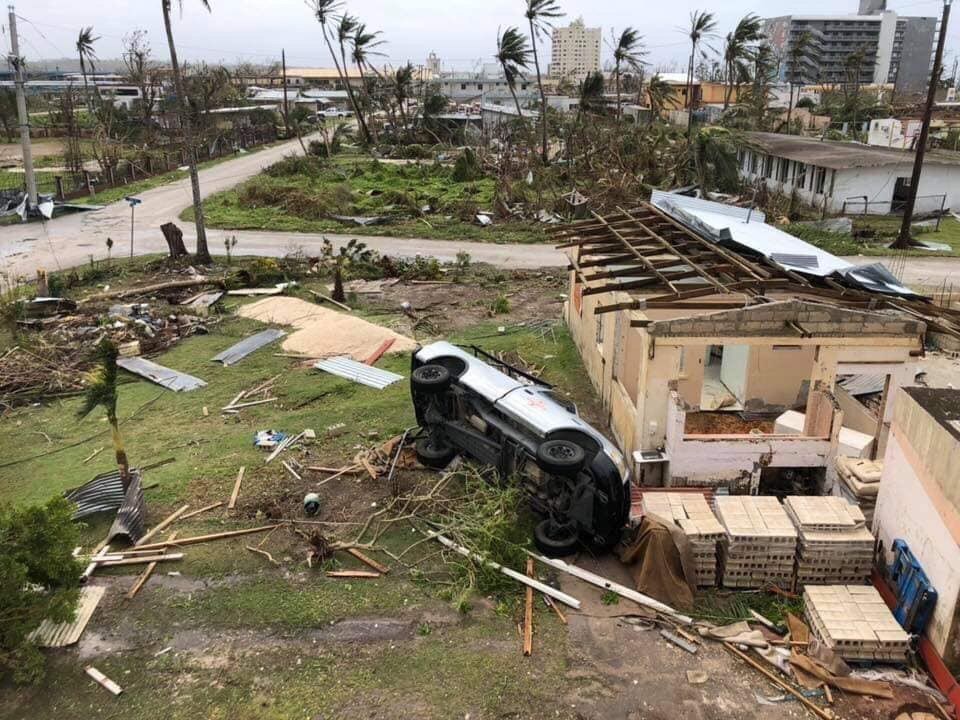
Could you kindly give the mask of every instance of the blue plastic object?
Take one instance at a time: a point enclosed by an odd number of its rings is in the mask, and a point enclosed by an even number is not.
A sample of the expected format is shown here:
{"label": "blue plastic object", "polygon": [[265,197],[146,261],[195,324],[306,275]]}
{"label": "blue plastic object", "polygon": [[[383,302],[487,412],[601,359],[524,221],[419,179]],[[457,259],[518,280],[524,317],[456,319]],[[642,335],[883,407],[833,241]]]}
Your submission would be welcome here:
{"label": "blue plastic object", "polygon": [[890,579],[894,586],[897,602],[894,615],[903,628],[910,634],[921,634],[927,625],[933,612],[938,596],[919,563],[903,539],[896,539],[893,544],[894,559],[889,569]]}

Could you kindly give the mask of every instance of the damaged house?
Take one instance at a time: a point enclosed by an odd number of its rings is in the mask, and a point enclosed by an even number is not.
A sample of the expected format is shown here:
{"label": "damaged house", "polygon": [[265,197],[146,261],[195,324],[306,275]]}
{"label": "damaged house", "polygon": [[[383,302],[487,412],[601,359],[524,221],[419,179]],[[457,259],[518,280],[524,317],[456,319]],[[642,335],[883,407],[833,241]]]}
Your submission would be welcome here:
{"label": "damaged house", "polygon": [[[884,456],[897,388],[911,384],[927,332],[958,334],[960,313],[932,305],[899,283],[882,265],[853,266],[765,223],[763,213],[656,191],[650,203],[604,217],[597,215],[557,230],[555,236],[570,258],[569,296],[565,308],[566,320],[594,385],[602,398],[616,440],[633,462],[634,478],[639,485],[726,487],[734,492],[769,493],[800,482],[812,492],[832,487],[837,455],[872,458]],[[839,381],[876,382],[874,407],[859,402]]]}

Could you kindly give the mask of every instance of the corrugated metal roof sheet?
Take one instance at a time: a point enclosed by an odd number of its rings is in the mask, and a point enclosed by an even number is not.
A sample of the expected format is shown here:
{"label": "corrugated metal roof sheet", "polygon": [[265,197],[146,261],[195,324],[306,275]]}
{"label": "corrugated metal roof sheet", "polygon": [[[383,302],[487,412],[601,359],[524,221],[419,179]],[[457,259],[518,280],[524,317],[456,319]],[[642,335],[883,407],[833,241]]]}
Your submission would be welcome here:
{"label": "corrugated metal roof sheet", "polygon": [[27,638],[40,647],[64,647],[78,642],[93,613],[103,597],[107,588],[103,586],[92,586],[88,585],[81,588],[74,621],[67,623],[55,623],[49,620],[44,620]]}
{"label": "corrugated metal roof sheet", "polygon": [[882,392],[885,384],[886,376],[882,374],[864,374],[849,376],[840,380],[838,384],[852,396],[860,396]]}
{"label": "corrugated metal roof sheet", "polygon": [[145,504],[139,470],[131,469],[129,483],[125,486],[118,471],[100,474],[80,487],[66,492],[66,499],[76,504],[77,508],[73,515],[74,520],[103,512],[117,511],[117,515],[108,535],[108,541],[119,535],[124,535],[134,542],[144,534],[144,524]]}
{"label": "corrugated metal roof sheet", "polygon": [[336,357],[317,362],[314,367],[337,376],[378,389],[382,389],[404,378],[403,376],[358,362],[348,357]]}
{"label": "corrugated metal roof sheet", "polygon": [[278,329],[268,329],[244,339],[215,356],[211,360],[222,362],[224,366],[231,366],[253,352],[285,336],[285,332]]}
{"label": "corrugated metal roof sheet", "polygon": [[207,386],[206,382],[198,378],[163,366],[141,357],[119,358],[117,362],[119,367],[145,378],[175,392],[192,390]]}

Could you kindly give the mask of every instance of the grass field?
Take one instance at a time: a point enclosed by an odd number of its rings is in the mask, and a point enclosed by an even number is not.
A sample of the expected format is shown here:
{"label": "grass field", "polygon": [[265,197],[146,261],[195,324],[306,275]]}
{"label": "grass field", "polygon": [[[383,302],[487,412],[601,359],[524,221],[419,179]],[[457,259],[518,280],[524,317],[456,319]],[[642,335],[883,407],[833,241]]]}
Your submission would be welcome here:
{"label": "grass field", "polygon": [[[861,241],[849,234],[828,232],[811,227],[794,224],[781,228],[820,248],[836,255],[845,256],[861,255],[882,257],[898,254],[887,246],[897,237],[900,226],[900,219],[894,217],[854,218],[854,227],[857,232],[868,231],[873,237],[866,241]],[[944,257],[960,255],[960,221],[948,216],[942,220],[940,230],[936,232],[927,231],[916,234],[915,239],[948,244],[953,250],[948,253],[938,253],[917,249],[907,249],[906,254],[910,256],[925,257]]]}

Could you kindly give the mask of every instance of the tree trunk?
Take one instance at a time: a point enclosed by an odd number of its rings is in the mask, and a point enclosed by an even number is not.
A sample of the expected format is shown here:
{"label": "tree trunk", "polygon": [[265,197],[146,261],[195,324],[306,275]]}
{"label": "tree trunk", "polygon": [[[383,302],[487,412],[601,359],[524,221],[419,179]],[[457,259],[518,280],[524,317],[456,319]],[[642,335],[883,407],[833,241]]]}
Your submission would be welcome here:
{"label": "tree trunk", "polygon": [[108,410],[108,421],[111,427],[111,437],[117,463],[120,473],[121,480],[126,483],[129,478],[129,464],[119,427],[119,424],[115,409],[113,410]]}
{"label": "tree trunk", "polygon": [[522,122],[523,116],[522,111],[515,89],[515,84],[512,82],[508,82],[508,86],[516,107],[519,117]]}
{"label": "tree trunk", "polygon": [[340,65],[326,29],[325,24],[321,24],[322,33],[330,54],[342,83],[347,93],[350,102],[357,117],[360,129],[366,143],[368,138],[363,120],[354,97],[352,93],[352,89]]}
{"label": "tree trunk", "polygon": [[538,87],[541,100],[541,134],[542,146],[541,151],[544,164],[549,164],[548,148],[547,127],[546,96],[543,86],[541,72],[539,64],[538,54],[535,31],[532,17],[529,23],[533,54],[537,78]]}
{"label": "tree trunk", "polygon": [[[347,60],[344,45],[340,43],[341,58],[342,64],[344,81],[347,92],[356,113],[359,127],[360,127],[365,144],[369,144],[373,140],[364,116],[353,89],[349,81]],[[361,83],[362,81],[362,72],[361,74]]]}
{"label": "tree trunk", "polygon": [[788,106],[786,122],[786,134],[792,134],[791,129],[792,110],[793,102],[793,84],[792,82],[788,84],[789,92]]}
{"label": "tree trunk", "polygon": [[169,254],[170,259],[174,259],[188,255],[188,252],[184,244],[182,231],[172,221],[161,225],[160,229],[168,246]]}
{"label": "tree trunk", "polygon": [[195,218],[196,237],[196,263],[206,265],[212,262],[206,238],[204,217],[197,166],[197,159],[188,105],[174,42],[168,2],[161,0],[165,30],[169,47],[170,56],[184,141],[186,146]]}
{"label": "tree trunk", "polygon": [[617,103],[617,113],[616,115],[618,122],[621,118],[622,111],[621,102],[621,87],[620,64],[617,62],[615,69],[615,79]]}
{"label": "tree trunk", "polygon": [[695,58],[696,42],[693,42],[688,66],[687,81],[686,104],[688,115],[688,121],[687,134],[689,138],[692,131],[693,97],[694,64]]}

